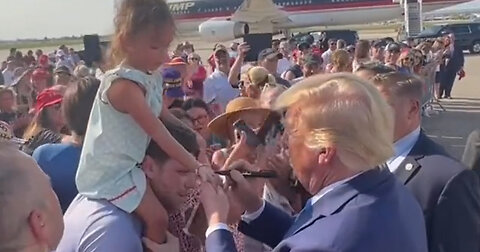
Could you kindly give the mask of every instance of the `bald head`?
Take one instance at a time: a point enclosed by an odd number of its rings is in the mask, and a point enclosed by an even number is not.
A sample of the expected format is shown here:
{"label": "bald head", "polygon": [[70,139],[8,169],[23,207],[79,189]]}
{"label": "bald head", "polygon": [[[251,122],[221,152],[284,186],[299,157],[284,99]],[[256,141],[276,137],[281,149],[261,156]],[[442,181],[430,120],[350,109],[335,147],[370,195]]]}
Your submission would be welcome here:
{"label": "bald head", "polygon": [[[61,220],[61,210],[55,211],[58,206],[58,201],[53,192],[48,178],[39,168],[32,158],[17,149],[12,145],[0,142],[0,252],[15,251],[21,251],[27,247],[35,246],[41,248],[55,249],[61,235],[54,235],[58,231],[63,232],[63,222],[61,228],[58,219],[58,212]],[[48,234],[53,237],[47,239]]]}
{"label": "bald head", "polygon": [[17,150],[11,145],[4,143],[0,143],[0,234],[0,251],[18,248],[22,242],[27,239],[28,228],[26,220],[28,219],[29,209],[31,209],[33,204],[32,197],[32,182],[30,178],[28,170],[39,169],[34,165],[34,161],[26,155]]}

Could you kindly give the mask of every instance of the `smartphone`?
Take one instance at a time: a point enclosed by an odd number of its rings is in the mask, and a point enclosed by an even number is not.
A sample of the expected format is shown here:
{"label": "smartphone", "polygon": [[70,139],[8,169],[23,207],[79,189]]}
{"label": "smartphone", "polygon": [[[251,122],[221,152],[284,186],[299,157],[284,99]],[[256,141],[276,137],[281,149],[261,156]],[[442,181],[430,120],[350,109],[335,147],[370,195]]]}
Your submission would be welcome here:
{"label": "smartphone", "polygon": [[[275,178],[279,175],[273,170],[263,170],[259,171],[244,171],[240,173],[246,178]],[[225,176],[229,176],[231,171],[232,170],[224,170],[222,171],[215,171],[216,174]]]}
{"label": "smartphone", "polygon": [[242,132],[245,132],[247,139],[246,138],[246,143],[250,146],[255,148],[256,147],[262,143],[258,138],[254,131],[247,125],[246,124],[243,120],[240,120],[233,124],[234,128]]}

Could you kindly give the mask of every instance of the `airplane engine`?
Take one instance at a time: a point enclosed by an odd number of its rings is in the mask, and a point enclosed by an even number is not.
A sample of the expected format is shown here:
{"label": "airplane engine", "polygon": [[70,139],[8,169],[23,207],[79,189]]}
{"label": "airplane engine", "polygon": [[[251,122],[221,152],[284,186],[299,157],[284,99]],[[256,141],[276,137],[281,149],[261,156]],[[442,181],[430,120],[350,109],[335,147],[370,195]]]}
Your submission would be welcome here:
{"label": "airplane engine", "polygon": [[199,24],[199,32],[201,36],[205,39],[209,41],[215,42],[231,40],[241,37],[249,33],[249,28],[248,24],[229,20],[218,20],[212,19]]}

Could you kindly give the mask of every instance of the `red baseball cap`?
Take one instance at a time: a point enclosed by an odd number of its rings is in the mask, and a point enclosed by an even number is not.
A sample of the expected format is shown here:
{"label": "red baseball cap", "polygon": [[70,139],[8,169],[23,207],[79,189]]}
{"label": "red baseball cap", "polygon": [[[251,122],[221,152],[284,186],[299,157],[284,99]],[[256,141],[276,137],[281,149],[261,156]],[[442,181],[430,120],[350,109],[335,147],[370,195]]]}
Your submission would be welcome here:
{"label": "red baseball cap", "polygon": [[171,66],[175,66],[186,65],[186,63],[183,58],[180,57],[176,57],[174,58],[168,63],[165,65]]}
{"label": "red baseball cap", "polygon": [[49,72],[45,71],[47,70],[39,69],[35,69],[37,70],[34,70],[31,76],[32,83],[34,81],[36,81],[47,80],[50,76]]}
{"label": "red baseball cap", "polygon": [[35,107],[36,114],[44,108],[47,107],[61,103],[63,98],[62,95],[55,91],[50,89],[47,89],[43,91],[37,96]]}

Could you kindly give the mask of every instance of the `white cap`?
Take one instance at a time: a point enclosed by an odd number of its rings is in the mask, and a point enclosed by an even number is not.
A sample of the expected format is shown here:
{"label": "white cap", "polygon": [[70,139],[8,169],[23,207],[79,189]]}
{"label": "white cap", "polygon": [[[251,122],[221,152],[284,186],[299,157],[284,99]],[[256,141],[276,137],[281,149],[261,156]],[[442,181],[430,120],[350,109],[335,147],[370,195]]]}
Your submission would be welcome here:
{"label": "white cap", "polygon": [[60,57],[58,58],[65,56],[65,54],[63,50],[57,50],[56,57]]}

